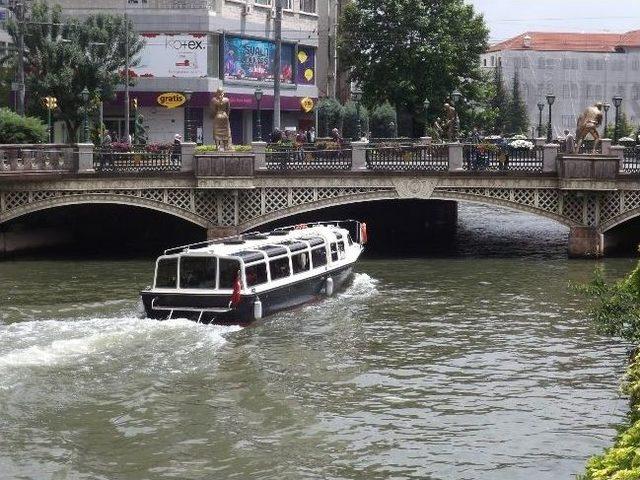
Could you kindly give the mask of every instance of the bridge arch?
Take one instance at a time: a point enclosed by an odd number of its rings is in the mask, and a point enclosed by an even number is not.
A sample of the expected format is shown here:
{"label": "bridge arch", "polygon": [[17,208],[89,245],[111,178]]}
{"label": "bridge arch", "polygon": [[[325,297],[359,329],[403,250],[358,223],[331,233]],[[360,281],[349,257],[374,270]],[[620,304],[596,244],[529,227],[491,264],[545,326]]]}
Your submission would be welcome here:
{"label": "bridge arch", "polygon": [[297,215],[329,207],[387,200],[444,200],[471,203],[486,206],[493,206],[505,208],[524,213],[540,216],[554,221],[567,227],[581,226],[577,222],[554,212],[503,199],[450,191],[435,191],[429,196],[417,194],[403,194],[397,190],[389,189],[341,196],[297,205],[271,212],[242,223],[238,227],[238,232],[244,232],[256,229],[263,225],[282,220]]}
{"label": "bridge arch", "polygon": [[54,208],[76,205],[99,204],[110,204],[121,205],[145,208],[174,216],[192,223],[203,228],[210,226],[210,222],[206,219],[194,213],[182,208],[159,201],[144,198],[122,195],[88,194],[72,194],[74,195],[58,196],[49,198],[39,201],[29,203],[0,213],[0,224],[37,212]]}

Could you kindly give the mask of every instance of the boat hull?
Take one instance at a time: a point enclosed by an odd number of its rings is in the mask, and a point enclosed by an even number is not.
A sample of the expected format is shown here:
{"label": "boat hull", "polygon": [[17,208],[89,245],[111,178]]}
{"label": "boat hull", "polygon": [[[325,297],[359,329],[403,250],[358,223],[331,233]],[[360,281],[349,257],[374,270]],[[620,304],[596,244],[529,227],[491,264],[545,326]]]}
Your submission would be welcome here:
{"label": "boat hull", "polygon": [[330,271],[320,273],[313,277],[298,281],[262,292],[242,295],[240,303],[233,308],[229,308],[230,295],[170,293],[158,293],[151,291],[141,291],[142,300],[147,317],[162,320],[173,318],[186,318],[203,323],[228,324],[247,324],[255,320],[254,303],[258,297],[262,305],[262,317],[305,304],[326,296],[325,290],[326,282],[329,277],[333,280],[334,292],[338,291],[346,285],[352,276],[353,263]]}

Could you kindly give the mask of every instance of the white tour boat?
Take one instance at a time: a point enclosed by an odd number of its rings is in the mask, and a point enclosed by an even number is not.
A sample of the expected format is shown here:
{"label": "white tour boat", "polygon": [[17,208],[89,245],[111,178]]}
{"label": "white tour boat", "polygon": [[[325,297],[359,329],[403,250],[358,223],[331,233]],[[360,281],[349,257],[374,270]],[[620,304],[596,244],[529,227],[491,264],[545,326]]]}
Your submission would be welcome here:
{"label": "white tour boat", "polygon": [[140,292],[147,317],[157,319],[186,318],[205,323],[247,323],[278,311],[306,303],[324,295],[329,296],[346,284],[367,240],[366,224],[352,220],[297,225],[278,229],[267,233],[250,233],[239,236],[193,244],[166,250],[157,260],[153,287]]}

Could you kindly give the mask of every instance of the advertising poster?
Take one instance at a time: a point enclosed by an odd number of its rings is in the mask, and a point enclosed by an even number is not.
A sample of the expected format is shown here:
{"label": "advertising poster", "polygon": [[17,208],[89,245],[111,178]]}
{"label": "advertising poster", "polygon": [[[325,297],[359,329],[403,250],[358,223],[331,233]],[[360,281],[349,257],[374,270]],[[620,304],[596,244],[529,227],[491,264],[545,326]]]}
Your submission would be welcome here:
{"label": "advertising poster", "polygon": [[207,76],[207,34],[179,34],[145,33],[141,35],[145,42],[145,46],[140,54],[140,60],[139,65],[131,68],[135,76],[142,77],[157,77],[198,78]]}
{"label": "advertising poster", "polygon": [[296,58],[296,84],[311,85],[315,84],[315,48],[304,46],[299,46]]}
{"label": "advertising poster", "polygon": [[[225,80],[237,80],[270,81],[275,77],[273,73],[274,67],[275,43],[269,41],[226,36],[224,40],[224,63],[223,68]],[[281,83],[293,83],[293,71],[292,62],[294,49],[293,45],[282,43],[281,59]]]}

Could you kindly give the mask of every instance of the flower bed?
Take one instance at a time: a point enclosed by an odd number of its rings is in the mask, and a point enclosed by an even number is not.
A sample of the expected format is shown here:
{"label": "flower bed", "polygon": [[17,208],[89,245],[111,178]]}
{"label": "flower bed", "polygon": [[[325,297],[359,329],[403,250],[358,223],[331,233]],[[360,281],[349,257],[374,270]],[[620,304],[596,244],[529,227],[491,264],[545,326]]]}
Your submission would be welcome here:
{"label": "flower bed", "polygon": [[[201,154],[210,153],[219,151],[218,145],[209,144],[204,145],[200,145],[195,148],[195,154]],[[231,152],[252,152],[252,146],[250,145],[231,145]]]}

